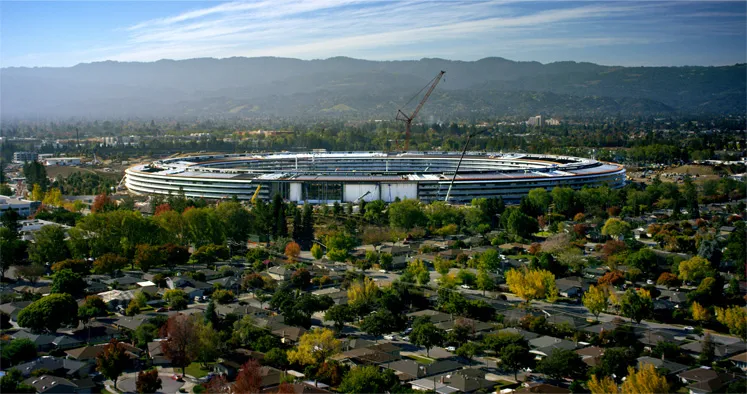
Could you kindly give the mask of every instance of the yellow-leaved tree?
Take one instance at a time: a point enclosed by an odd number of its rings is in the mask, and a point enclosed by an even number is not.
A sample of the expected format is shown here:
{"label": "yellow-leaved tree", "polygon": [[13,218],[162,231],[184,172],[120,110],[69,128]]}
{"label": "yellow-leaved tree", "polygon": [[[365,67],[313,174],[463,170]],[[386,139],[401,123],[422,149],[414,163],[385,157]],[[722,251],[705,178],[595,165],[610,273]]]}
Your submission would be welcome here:
{"label": "yellow-leaved tree", "polygon": [[378,286],[370,277],[366,277],[361,281],[353,282],[347,290],[348,304],[354,304],[367,303],[373,300],[376,296],[378,292]]}
{"label": "yellow-leaved tree", "polygon": [[554,276],[551,272],[541,269],[527,269],[525,268],[521,270],[512,269],[507,272],[506,277],[506,281],[511,292],[524,299],[527,303],[531,303],[532,300],[544,298],[553,303],[557,299],[558,293]]}
{"label": "yellow-leaved tree", "polygon": [[340,352],[341,346],[340,341],[336,339],[332,330],[324,328],[316,328],[305,333],[300,337],[298,345],[296,348],[287,352],[287,357],[289,362],[304,365],[318,365],[334,354]]}
{"label": "yellow-leaved tree", "polygon": [[592,377],[587,383],[588,388],[592,394],[609,394],[618,392],[618,388],[615,382],[611,377],[607,376],[603,377],[601,380],[596,377],[596,375],[592,375]]}
{"label": "yellow-leaved tree", "polygon": [[691,309],[692,315],[694,320],[700,323],[709,321],[711,317],[709,312],[707,308],[702,306],[697,302],[693,302]]}
{"label": "yellow-leaved tree", "polygon": [[45,205],[58,206],[58,207],[63,205],[63,201],[61,192],[59,188],[53,188],[48,190],[44,196],[42,201]]}
{"label": "yellow-leaved tree", "polygon": [[609,287],[601,285],[597,286],[591,285],[588,291],[583,296],[582,301],[584,306],[598,319],[599,314],[607,310],[609,293]]}
{"label": "yellow-leaved tree", "polygon": [[660,375],[653,364],[647,363],[639,366],[638,372],[632,367],[628,367],[628,375],[623,383],[621,388],[623,394],[660,393],[670,393],[670,386],[665,377]]}
{"label": "yellow-leaved tree", "polygon": [[729,328],[730,333],[740,337],[743,341],[747,341],[747,312],[742,308],[736,305],[728,308],[716,308],[716,319],[722,324]]}
{"label": "yellow-leaved tree", "polygon": [[31,199],[34,201],[42,201],[44,198],[45,193],[44,192],[39,184],[34,184],[32,190],[31,195]]}

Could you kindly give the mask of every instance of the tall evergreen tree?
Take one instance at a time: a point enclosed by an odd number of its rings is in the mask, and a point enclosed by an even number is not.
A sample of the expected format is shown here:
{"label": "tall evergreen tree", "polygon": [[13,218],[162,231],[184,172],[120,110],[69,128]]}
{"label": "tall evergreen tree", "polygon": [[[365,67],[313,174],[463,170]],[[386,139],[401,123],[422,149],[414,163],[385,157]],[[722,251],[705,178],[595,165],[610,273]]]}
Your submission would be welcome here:
{"label": "tall evergreen tree", "polygon": [[293,221],[293,227],[292,236],[293,240],[300,244],[303,233],[303,228],[301,212],[297,208],[294,212]]}
{"label": "tall evergreen tree", "polygon": [[306,203],[303,208],[302,221],[302,230],[300,239],[296,241],[305,249],[310,248],[314,237],[314,223],[313,208],[310,204]]}

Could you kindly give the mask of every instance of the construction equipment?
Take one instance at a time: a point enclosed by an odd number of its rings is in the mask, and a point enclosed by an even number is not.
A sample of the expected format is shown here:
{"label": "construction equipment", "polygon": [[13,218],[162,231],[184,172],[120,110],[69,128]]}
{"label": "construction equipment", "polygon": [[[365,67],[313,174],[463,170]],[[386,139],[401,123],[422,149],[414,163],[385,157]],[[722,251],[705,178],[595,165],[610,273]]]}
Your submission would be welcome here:
{"label": "construction equipment", "polygon": [[[418,114],[445,73],[445,71],[441,71],[430,83],[429,81],[430,86],[424,96],[415,109],[409,116],[400,109],[397,111],[396,120],[403,121],[405,124],[405,142],[404,151],[408,151],[409,147],[412,121]],[[422,92],[425,87],[404,105],[405,106]]]}
{"label": "construction equipment", "polygon": [[469,134],[459,159],[458,163],[451,180],[444,202],[448,204],[448,203],[453,185],[458,172],[461,165],[462,160],[466,153],[470,140],[474,137],[478,135],[488,131],[488,129],[485,129]]}
{"label": "construction equipment", "polygon": [[250,201],[252,204],[256,204],[257,199],[261,189],[261,185],[262,184],[258,185]]}

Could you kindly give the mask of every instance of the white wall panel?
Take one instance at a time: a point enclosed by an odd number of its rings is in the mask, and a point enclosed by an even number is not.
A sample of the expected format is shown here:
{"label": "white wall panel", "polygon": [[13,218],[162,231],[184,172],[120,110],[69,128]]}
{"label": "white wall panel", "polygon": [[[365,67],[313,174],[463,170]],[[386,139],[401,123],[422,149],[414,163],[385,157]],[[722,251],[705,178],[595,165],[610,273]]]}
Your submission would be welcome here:
{"label": "white wall panel", "polygon": [[289,200],[295,202],[301,201],[302,199],[302,184],[297,182],[290,184],[289,196]]}
{"label": "white wall panel", "polygon": [[417,183],[381,183],[381,198],[386,202],[393,202],[398,196],[401,200],[406,199],[417,199]]}
{"label": "white wall panel", "polygon": [[344,184],[344,202],[354,201],[362,196],[368,192],[371,192],[362,199],[368,202],[373,201],[379,199],[379,186],[376,184]]}

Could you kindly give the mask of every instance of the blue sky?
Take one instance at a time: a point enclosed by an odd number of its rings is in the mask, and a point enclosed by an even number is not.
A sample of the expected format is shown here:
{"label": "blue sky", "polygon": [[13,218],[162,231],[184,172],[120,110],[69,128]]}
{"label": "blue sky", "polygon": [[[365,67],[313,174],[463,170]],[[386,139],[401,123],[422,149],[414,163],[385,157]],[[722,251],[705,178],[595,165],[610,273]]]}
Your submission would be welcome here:
{"label": "blue sky", "polygon": [[747,10],[745,2],[606,1],[598,2],[456,1],[309,0],[305,1],[259,0],[240,2],[182,1],[162,1],[14,2],[2,0],[0,4],[0,66],[71,66],[79,63],[106,60],[131,61],[149,61],[203,57],[274,56],[314,59],[342,56],[376,60],[401,60],[437,57],[458,60],[474,60],[498,55],[513,60],[536,60],[544,63],[565,60],[586,61],[610,65],[722,65],[746,62]]}

